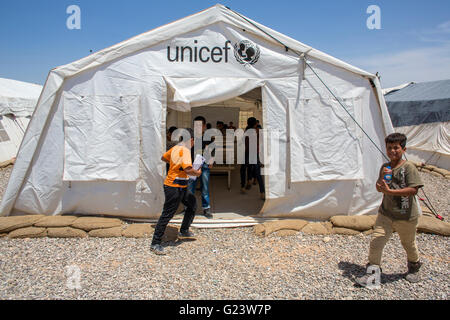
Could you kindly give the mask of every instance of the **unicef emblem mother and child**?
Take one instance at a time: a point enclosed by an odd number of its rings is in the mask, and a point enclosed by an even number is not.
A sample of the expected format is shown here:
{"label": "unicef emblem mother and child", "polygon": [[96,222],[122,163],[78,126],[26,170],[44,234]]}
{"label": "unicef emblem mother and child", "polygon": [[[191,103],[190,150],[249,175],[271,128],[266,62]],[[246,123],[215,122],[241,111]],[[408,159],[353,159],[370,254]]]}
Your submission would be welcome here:
{"label": "unicef emblem mother and child", "polygon": [[234,45],[234,53],[237,61],[242,64],[254,64],[259,60],[260,54],[260,50],[258,46],[250,41],[246,40],[242,40]]}

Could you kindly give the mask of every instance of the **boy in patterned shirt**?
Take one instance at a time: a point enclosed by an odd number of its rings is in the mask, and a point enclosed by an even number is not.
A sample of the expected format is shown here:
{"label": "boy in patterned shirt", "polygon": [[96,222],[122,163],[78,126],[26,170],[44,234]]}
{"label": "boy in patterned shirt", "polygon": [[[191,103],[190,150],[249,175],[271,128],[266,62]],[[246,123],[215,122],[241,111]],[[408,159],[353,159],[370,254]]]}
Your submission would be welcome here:
{"label": "boy in patterned shirt", "polygon": [[[382,252],[384,247],[394,231],[398,232],[402,245],[407,254],[407,260],[408,272],[406,276],[407,280],[414,283],[420,281],[419,270],[422,264],[419,259],[419,254],[416,243],[416,230],[420,213],[420,209],[416,196],[419,188],[424,187],[417,169],[414,164],[403,159],[403,156],[406,151],[406,135],[399,133],[395,133],[385,137],[386,149],[390,162],[383,164],[380,170],[379,178],[376,184],[377,191],[383,193],[383,200],[376,219],[373,236],[370,244],[369,255],[369,260],[366,275],[355,280],[360,286],[368,286],[371,279],[373,279],[373,271],[380,271]],[[392,180],[384,181],[385,174],[392,174]],[[392,169],[387,168],[389,165]]]}

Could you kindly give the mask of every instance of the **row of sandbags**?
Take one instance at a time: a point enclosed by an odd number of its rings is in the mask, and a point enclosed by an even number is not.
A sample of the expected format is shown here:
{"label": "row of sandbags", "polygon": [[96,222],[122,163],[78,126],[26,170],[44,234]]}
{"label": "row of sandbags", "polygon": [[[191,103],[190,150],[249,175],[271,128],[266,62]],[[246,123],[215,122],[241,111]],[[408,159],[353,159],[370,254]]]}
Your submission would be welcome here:
{"label": "row of sandbags", "polygon": [[[368,235],[372,233],[375,222],[376,216],[373,215],[369,216],[333,216],[329,221],[323,222],[312,222],[300,219],[296,219],[280,220],[267,222],[254,226],[254,231],[256,235],[264,237],[276,232],[279,236],[293,235],[300,231],[306,234],[326,235],[333,234],[354,235],[361,234]],[[436,234],[446,236],[450,236],[450,223],[442,221],[425,213],[419,219],[418,232]]]}

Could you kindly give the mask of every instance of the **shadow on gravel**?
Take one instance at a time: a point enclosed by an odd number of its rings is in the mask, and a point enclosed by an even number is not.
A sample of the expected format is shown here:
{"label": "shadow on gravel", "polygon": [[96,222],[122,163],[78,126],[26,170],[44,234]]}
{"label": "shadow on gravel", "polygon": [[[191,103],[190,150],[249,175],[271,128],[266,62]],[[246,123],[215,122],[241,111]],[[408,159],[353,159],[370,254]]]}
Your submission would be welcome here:
{"label": "shadow on gravel", "polygon": [[[162,246],[165,247],[176,247],[183,244],[185,242],[197,241],[196,240],[195,238],[189,239],[191,238],[182,239],[178,238],[178,233],[179,229],[176,227],[168,225],[166,228],[164,235],[162,239]],[[153,228],[157,227],[154,223]]]}
{"label": "shadow on gravel", "polygon": [[[355,278],[360,277],[364,275],[366,271],[366,266],[359,265],[349,262],[342,261],[338,263],[339,270],[343,270],[343,276],[353,281],[356,288],[360,286],[355,282]],[[381,275],[381,284],[391,283],[397,281],[404,279],[405,275],[404,273],[387,274],[383,273]]]}

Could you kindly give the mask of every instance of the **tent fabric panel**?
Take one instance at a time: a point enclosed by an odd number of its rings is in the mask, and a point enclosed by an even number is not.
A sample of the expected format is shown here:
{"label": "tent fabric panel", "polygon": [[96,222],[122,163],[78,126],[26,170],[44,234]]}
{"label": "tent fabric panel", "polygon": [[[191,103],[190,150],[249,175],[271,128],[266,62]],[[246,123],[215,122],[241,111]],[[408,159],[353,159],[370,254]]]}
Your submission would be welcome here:
{"label": "tent fabric panel", "polygon": [[32,115],[43,87],[40,85],[13,80],[0,78],[0,116],[11,114],[20,117],[26,117]]}
{"label": "tent fabric panel", "polygon": [[403,102],[410,101],[408,102],[414,101],[421,102],[425,101],[442,100],[450,100],[450,80],[439,80],[441,81],[436,81],[417,83],[412,83],[394,92],[392,92],[386,95],[386,101],[390,102],[394,102],[403,101]]}
{"label": "tent fabric panel", "polygon": [[[322,99],[318,97],[308,99],[290,100],[289,111],[291,134],[291,178],[293,182],[361,179],[363,178],[362,165],[361,136],[359,129],[351,118],[334,99]],[[362,103],[362,97],[356,97],[352,99],[342,99],[349,113],[361,123],[361,116],[356,116],[355,111],[361,111]]]}
{"label": "tent fabric panel", "polygon": [[34,143],[38,143],[33,138],[37,125],[36,121],[44,110],[43,109],[37,110],[29,125],[21,146],[15,165],[11,174],[10,183],[19,181],[12,180],[15,174],[24,174],[23,183],[17,185],[20,187],[14,205],[15,210],[23,213],[34,214],[46,214],[50,215],[61,211],[61,200],[64,184],[62,180],[64,161],[64,150],[63,101],[59,96],[54,108],[48,111],[47,118],[41,122],[48,125],[42,127],[41,139],[36,151],[26,172],[22,172],[22,164],[21,157],[26,156],[30,146]]}
{"label": "tent fabric panel", "polygon": [[[308,64],[312,67],[306,67],[303,78],[300,82],[297,95],[289,101],[290,159],[291,166],[290,175],[291,182],[338,180],[363,179],[362,160],[362,132],[353,119],[361,125],[363,109],[367,102],[371,89],[367,80],[361,77],[338,68],[313,59],[309,59]],[[344,106],[345,110],[332,95],[326,86],[328,86]],[[315,74],[319,74],[320,80]]]}
{"label": "tent fabric panel", "polygon": [[[354,180],[343,180],[327,181],[287,182],[285,192],[282,196],[267,198],[262,216],[274,218],[297,218],[326,219],[333,215],[341,214],[346,215],[376,214],[382,199],[381,194],[376,191],[374,183],[378,177],[378,169],[385,160],[382,155],[372,144],[364,134],[361,138],[362,154],[362,168],[364,175],[362,179]],[[363,105],[365,109],[362,113],[362,126],[374,142],[385,152],[384,141],[385,136],[392,132],[387,132],[383,124],[383,117],[387,114],[387,109],[382,112],[376,95],[376,91],[370,90],[370,84],[367,80]],[[286,174],[290,177],[288,170]]]}
{"label": "tent fabric panel", "polygon": [[135,181],[139,175],[139,128],[137,118],[137,114],[139,106],[139,96],[78,96],[65,94],[63,103],[64,111],[65,160],[63,181],[86,181],[99,180],[122,181]]}
{"label": "tent fabric panel", "polygon": [[404,126],[396,128],[396,132],[402,133],[406,135],[408,139],[407,142],[407,148],[434,152],[444,155],[450,156],[450,121],[442,122],[426,123],[418,125],[408,126]]}
{"label": "tent fabric panel", "polygon": [[450,80],[437,81],[420,83],[413,83],[397,91],[386,94],[385,98],[394,127],[400,127],[439,122],[445,122],[450,121]]}
{"label": "tent fabric panel", "polygon": [[391,118],[394,127],[398,127],[411,126],[430,123],[446,122],[450,121],[450,98],[445,100],[415,101],[392,101],[386,100]]}
{"label": "tent fabric panel", "polygon": [[[20,191],[28,173],[31,169],[34,155],[39,150],[41,136],[50,121],[51,116],[51,111],[56,107],[59,96],[57,93],[63,82],[63,79],[53,72],[50,72],[39,99],[38,106],[34,112],[23,139],[5,192],[0,207],[0,215],[5,216],[9,214],[18,198]],[[58,133],[61,137],[62,127]],[[50,154],[54,153],[51,150]]]}
{"label": "tent fabric panel", "polygon": [[234,98],[252,90],[256,88],[264,85],[264,80],[255,79],[233,78],[176,78],[164,77],[171,93],[169,95],[168,108],[185,112],[190,111],[192,107],[209,105]]}

